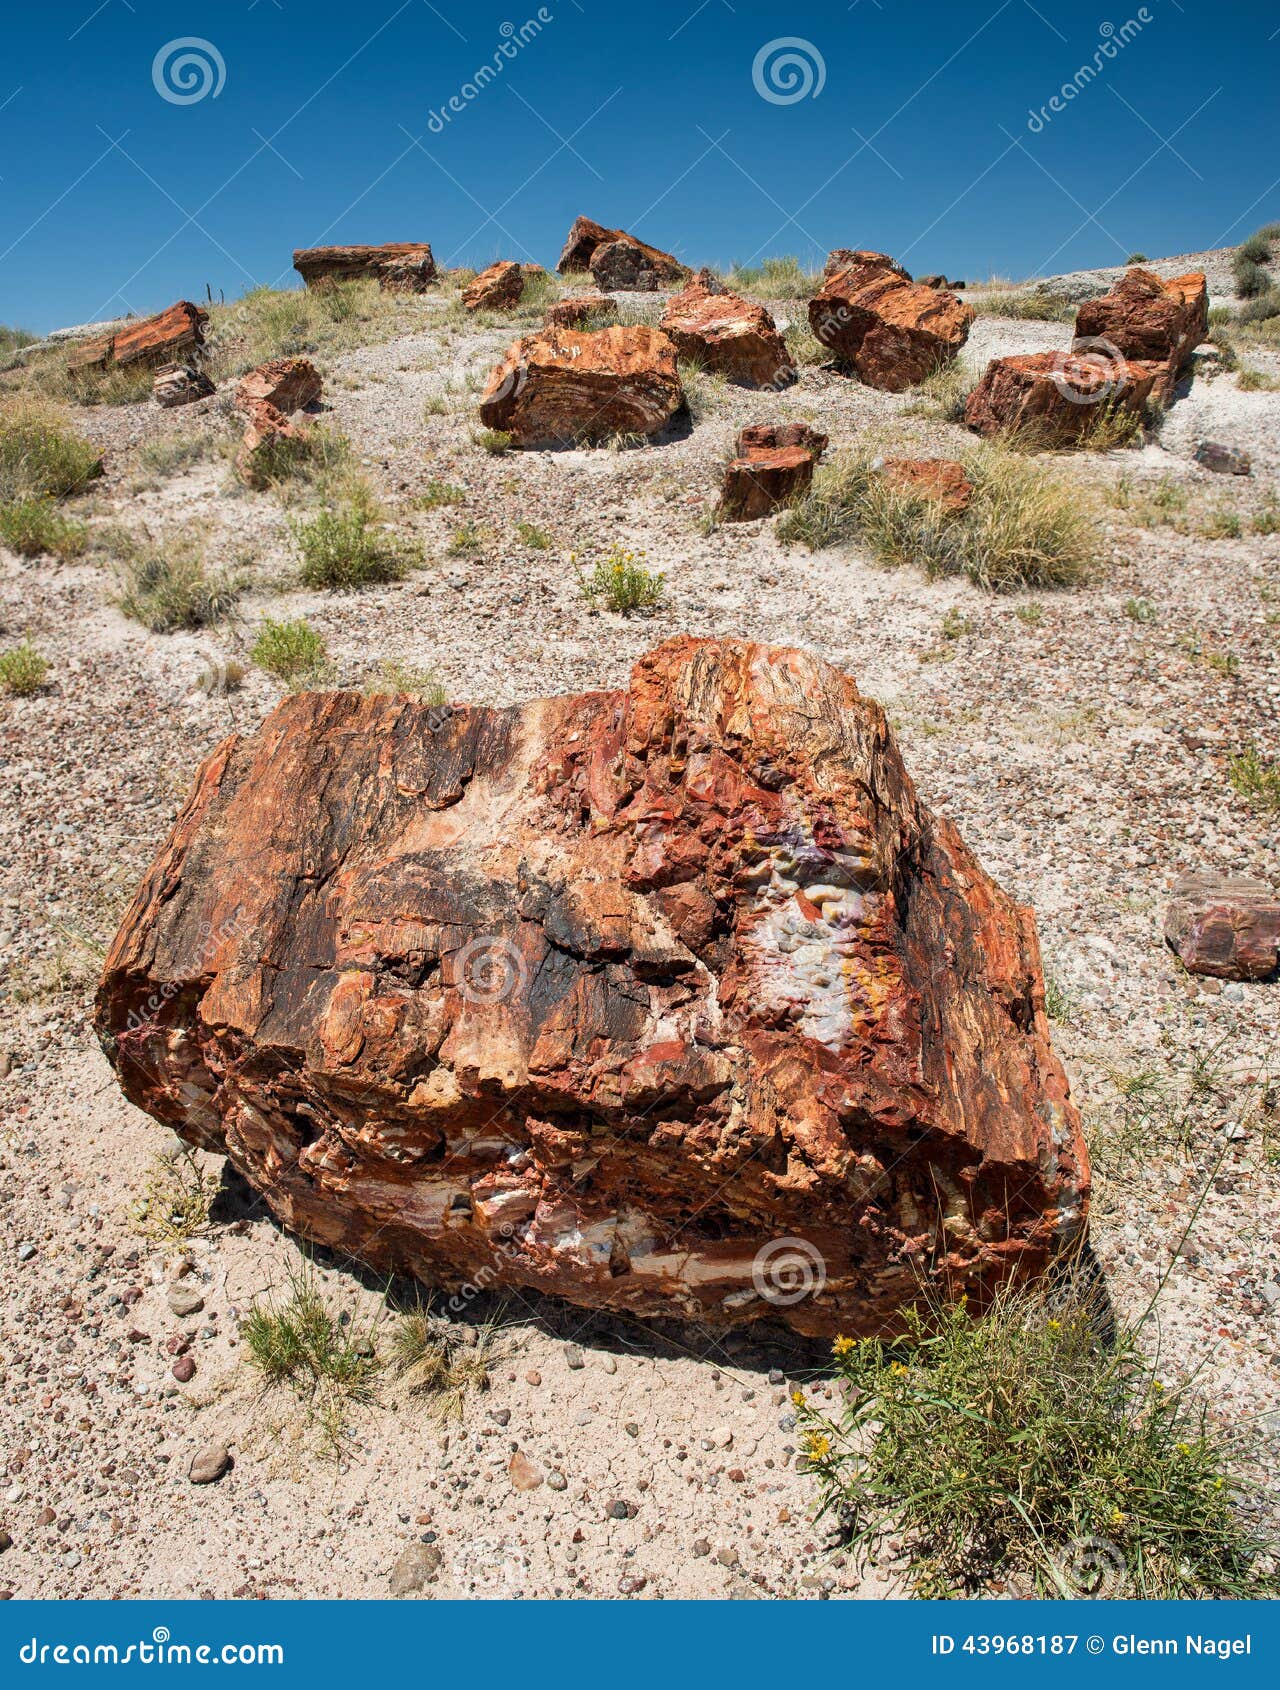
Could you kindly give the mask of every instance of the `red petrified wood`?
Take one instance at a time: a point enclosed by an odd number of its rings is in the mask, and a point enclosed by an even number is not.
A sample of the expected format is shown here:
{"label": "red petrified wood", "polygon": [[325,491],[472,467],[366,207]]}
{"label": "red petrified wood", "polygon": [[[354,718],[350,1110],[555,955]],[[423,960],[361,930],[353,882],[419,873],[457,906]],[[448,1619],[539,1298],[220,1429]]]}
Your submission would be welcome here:
{"label": "red petrified wood", "polygon": [[911,282],[894,260],[876,252],[834,253],[831,259],[849,259],[831,272],[809,306],[810,321],[815,337],[866,384],[888,391],[902,391],[917,383],[952,359],[964,344],[975,313],[947,291]]}
{"label": "red petrified wood", "polygon": [[780,388],[795,379],[795,367],[772,317],[765,308],[724,290],[718,283],[712,289],[696,276],[670,301],[661,320],[661,328],[671,337],[680,355],[693,360],[743,386]]}
{"label": "red petrified wood", "polygon": [[391,243],[382,245],[334,246],[294,250],[293,265],[309,288],[327,282],[372,278],[385,290],[396,292],[423,292],[436,276],[436,268],[430,247],[425,243]]}
{"label": "red petrified wood", "polygon": [[781,425],[751,425],[741,430],[736,441],[736,455],[727,466],[717,515],[724,521],[754,520],[792,503],[810,488],[815,464],[828,443],[828,437],[801,423]]}
{"label": "red petrified wood", "polygon": [[937,500],[945,511],[951,514],[959,514],[967,508],[972,498],[973,487],[963,465],[956,461],[943,459],[905,459],[891,458],[883,461],[881,468],[886,477],[911,493]]}
{"label": "red petrified wood", "polygon": [[510,309],[518,303],[523,292],[526,280],[526,267],[515,261],[498,261],[480,272],[461,292],[462,305],[469,311]]}
{"label": "red petrified wood", "polygon": [[670,254],[640,241],[623,230],[607,228],[591,219],[580,216],[575,220],[556,266],[561,274],[592,269],[594,257],[601,248],[623,243],[636,250],[632,267],[652,273],[657,283],[668,284],[682,280],[688,273],[687,268]]}
{"label": "red petrified wood", "polygon": [[1072,445],[1087,437],[1103,420],[1122,412],[1139,416],[1165,371],[1163,364],[1114,358],[1099,349],[1082,353],[1047,352],[1015,355],[994,359],[966,402],[965,423],[980,434],[1022,433],[1044,445]]}
{"label": "red petrified wood", "polygon": [[225,1153],[287,1226],[389,1274],[554,1292],[582,1304],[733,1325],[776,1316],[811,1334],[894,1332],[925,1280],[979,1308],[998,1282],[1042,1269],[1084,1226],[1089,1174],[1077,1116],[1050,1044],[1034,918],[989,880],[950,822],[923,807],[880,710],[845,677],[807,652],[681,637],[640,660],[628,688],[449,715],[402,695],[300,694],[282,703],[253,738],[229,737],[211,756],[112,945],[96,1000],[95,1027],[129,1098],[193,1142]]}
{"label": "red petrified wood", "polygon": [[1181,875],[1174,885],[1165,916],[1164,937],[1191,973],[1235,980],[1263,980],[1275,978],[1280,967],[1280,897],[1265,884],[1251,878],[1200,869]]}
{"label": "red petrified wood", "polygon": [[185,361],[202,348],[205,326],[209,319],[207,311],[187,301],[179,301],[165,311],[79,344],[68,357],[68,369],[78,373],[142,364],[153,366]]}
{"label": "red petrified wood", "polygon": [[665,425],[684,404],[673,342],[659,330],[644,326],[616,326],[585,333],[550,327],[515,341],[491,375],[480,405],[480,418],[488,427],[512,433],[521,445],[602,441],[619,434],[652,434]]}
{"label": "red petrified wood", "polygon": [[1208,335],[1208,297],[1204,272],[1193,272],[1166,282],[1147,270],[1131,268],[1109,294],[1084,302],[1077,311],[1076,330],[1077,341],[1105,341],[1127,359],[1163,364],[1164,369],[1154,388],[1154,396],[1165,404],[1172,398],[1177,379],[1190,360],[1192,352]]}
{"label": "red petrified wood", "polygon": [[260,488],[269,481],[274,454],[281,443],[300,441],[304,430],[290,420],[290,414],[318,401],[322,391],[321,377],[309,360],[299,357],[284,357],[268,361],[245,375],[236,387],[235,404],[248,421],[236,462],[238,471],[248,485]]}
{"label": "red petrified wood", "polygon": [[602,325],[617,315],[617,302],[607,294],[583,294],[567,296],[554,301],[547,306],[544,316],[545,325],[579,329]]}

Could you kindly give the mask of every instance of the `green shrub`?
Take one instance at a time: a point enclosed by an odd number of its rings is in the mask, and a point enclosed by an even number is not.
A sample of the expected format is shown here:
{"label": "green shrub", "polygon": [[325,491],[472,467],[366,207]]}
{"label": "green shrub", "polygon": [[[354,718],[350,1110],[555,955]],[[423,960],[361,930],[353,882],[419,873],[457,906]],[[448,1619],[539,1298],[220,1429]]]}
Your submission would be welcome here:
{"label": "green shrub", "polygon": [[1147,255],[1141,251],[1130,253],[1125,262],[1128,265],[1142,264],[1147,262]]}
{"label": "green shrub", "polygon": [[47,675],[50,665],[29,640],[25,638],[20,644],[0,654],[0,685],[6,693],[17,696],[30,696],[39,691]]}
{"label": "green shrub", "polygon": [[1280,763],[1266,760],[1256,746],[1249,746],[1231,758],[1228,767],[1229,780],[1236,792],[1260,809],[1270,812],[1280,811]]}
{"label": "green shrub", "polygon": [[212,577],[206,569],[201,536],[168,536],[161,546],[123,538],[117,568],[121,591],[116,602],[122,613],[156,633],[192,630],[215,623],[230,613],[239,595],[239,584],[223,573]]}
{"label": "green shrub", "polygon": [[1265,264],[1272,258],[1272,244],[1263,232],[1259,231],[1242,243],[1237,250],[1235,261],[1239,263]]}
{"label": "green shrub", "polygon": [[983,1590],[994,1579],[1020,1593],[1067,1597],[1105,1595],[1161,1598],[1275,1595],[1276,1581],[1269,1545],[1247,1525],[1236,1504],[1242,1490],[1239,1441],[1218,1430],[1186,1384],[1154,1379],[1138,1343],[1141,1322],[1123,1327],[1109,1349],[1098,1338],[1106,1317],[1097,1287],[1081,1271],[1054,1284],[999,1290],[980,1316],[935,1297],[908,1311],[901,1343],[836,1338],[834,1348],[843,1412],[829,1417],[799,1391],[794,1396],[809,1469],[816,1474],[825,1509],[838,1509],[851,1524],[855,1550],[866,1557],[892,1534],[906,1541],[917,1595],[950,1596]]}
{"label": "green shrub", "polygon": [[516,523],[516,533],[521,542],[526,546],[532,549],[544,550],[549,548],[551,544],[551,537],[542,529],[536,525],[525,521]]}
{"label": "green shrub", "polygon": [[578,568],[578,580],[581,594],[592,603],[602,602],[610,610],[623,614],[655,608],[663,598],[666,575],[649,571],[641,561],[647,554],[614,547],[604,558],[596,561],[590,576],[585,576]]}
{"label": "green shrub", "polygon": [[1076,489],[1060,482],[1039,467],[1002,447],[988,446],[972,453],[966,467],[975,491],[966,511],[949,515],[940,503],[878,473],[871,452],[846,452],[818,471],[809,495],[781,517],[776,534],[783,543],[803,543],[813,551],[842,542],[861,541],[886,565],[913,564],[932,576],[963,575],[989,590],[1074,585],[1096,565],[1101,535]]}
{"label": "green shrub", "polygon": [[383,660],[379,666],[378,679],[367,681],[363,689],[367,696],[393,695],[410,697],[421,703],[437,707],[445,705],[448,701],[447,691],[433,671],[415,667],[395,660]]}
{"label": "green shrub", "polygon": [[467,496],[465,488],[437,479],[431,479],[421,493],[411,501],[415,508],[429,510],[465,502]]}
{"label": "green shrub", "polygon": [[336,508],[323,510],[314,519],[294,524],[292,531],[302,559],[301,578],[305,585],[315,588],[349,588],[403,579],[411,563],[401,546],[378,524],[372,498],[359,489]]}
{"label": "green shrub", "polygon": [[1259,263],[1237,256],[1233,269],[1238,296],[1246,300],[1258,297],[1269,291],[1272,285],[1270,275]]}
{"label": "green shrub", "polygon": [[491,455],[503,455],[512,448],[514,436],[506,431],[485,428],[472,433],[472,439],[482,450]]}
{"label": "green shrub", "polygon": [[34,497],[62,498],[80,491],[101,472],[101,453],[77,433],[64,414],[49,404],[24,398],[6,400],[0,408],[0,502]]}
{"label": "green shrub", "polygon": [[328,650],[323,636],[302,619],[277,621],[268,618],[263,621],[249,655],[252,662],[261,668],[287,682],[321,674],[327,662]]}
{"label": "green shrub", "polygon": [[49,497],[31,497],[0,506],[0,542],[22,556],[54,555],[64,559],[79,555],[86,547],[86,531],[83,524],[66,518]]}
{"label": "green shrub", "polygon": [[1280,315],[1280,291],[1270,285],[1267,290],[1248,300],[1239,310],[1238,318],[1241,323],[1251,323],[1271,320]]}

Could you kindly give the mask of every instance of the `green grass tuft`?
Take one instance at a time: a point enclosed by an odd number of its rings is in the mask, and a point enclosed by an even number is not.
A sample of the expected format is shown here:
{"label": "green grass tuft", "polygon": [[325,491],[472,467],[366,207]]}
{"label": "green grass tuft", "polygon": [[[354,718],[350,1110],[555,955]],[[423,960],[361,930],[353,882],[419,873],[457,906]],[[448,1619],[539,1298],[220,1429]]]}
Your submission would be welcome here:
{"label": "green grass tuft", "polygon": [[324,510],[312,519],[292,524],[292,532],[301,556],[301,579],[307,587],[332,589],[351,588],[403,579],[411,563],[403,547],[379,524],[377,508],[370,494],[358,487],[334,508]]}
{"label": "green grass tuft", "polygon": [[24,557],[51,555],[66,559],[80,555],[86,547],[86,531],[83,524],[65,517],[53,500],[45,496],[20,499],[0,506],[0,543]]}
{"label": "green grass tuft", "polygon": [[578,580],[581,593],[592,604],[603,603],[607,609],[623,614],[652,609],[662,601],[665,585],[665,574],[648,571],[641,560],[648,554],[615,547],[603,558],[596,561],[591,574],[587,576],[578,568]]}
{"label": "green grass tuft", "polygon": [[50,668],[48,661],[38,651],[28,638],[0,654],[0,687],[11,696],[32,696],[41,689]]}
{"label": "green grass tuft", "polygon": [[328,660],[327,645],[322,635],[302,619],[278,621],[268,618],[263,621],[249,655],[254,664],[288,683],[322,675]]}

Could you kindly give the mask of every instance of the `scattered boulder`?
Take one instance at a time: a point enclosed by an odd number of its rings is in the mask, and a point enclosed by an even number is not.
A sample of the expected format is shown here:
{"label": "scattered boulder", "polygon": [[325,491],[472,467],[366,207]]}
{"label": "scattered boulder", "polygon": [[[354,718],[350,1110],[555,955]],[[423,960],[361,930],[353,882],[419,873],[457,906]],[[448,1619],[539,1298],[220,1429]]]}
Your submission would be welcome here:
{"label": "scattered boulder", "polygon": [[975,312],[948,292],[909,281],[895,262],[880,253],[853,253],[849,264],[832,272],[808,307],[814,336],[867,385],[896,393],[916,384],[955,357],[966,340]]}
{"label": "scattered boulder", "polygon": [[581,215],[574,221],[556,268],[561,274],[592,269],[592,261],[598,249],[611,244],[626,243],[639,250],[648,259],[648,269],[658,277],[658,284],[671,284],[682,280],[688,273],[688,269],[670,254],[642,242],[620,229],[609,229]]}
{"label": "scattered boulder", "polygon": [[990,880],[949,819],[926,810],[905,770],[884,713],[845,676],[809,653],[743,641],[681,637],[641,658],[627,688],[439,714],[412,697],[334,691],[289,696],[254,735],[232,734],[211,755],[112,944],[95,1002],[95,1029],[129,1099],[194,1143],[220,1150],[284,1223],[325,1247],[429,1282],[537,1288],[583,1305],[732,1325],[776,1318],[812,1335],[893,1333],[928,1275],[937,1291],[980,1309],[996,1284],[1039,1271],[1082,1234],[1089,1167],[1065,1076],[1051,1049],[1034,917]]}
{"label": "scattered boulder", "polygon": [[551,327],[517,340],[493,371],[480,404],[480,418],[486,426],[511,433],[521,446],[600,441],[620,433],[651,435],[668,423],[685,402],[676,366],[676,347],[662,331],[645,326],[613,326],[588,333]]}
{"label": "scattered boulder", "polygon": [[1252,467],[1251,455],[1244,449],[1209,440],[1202,440],[1196,444],[1193,455],[1196,462],[1213,472],[1240,475],[1250,475]]}
{"label": "scattered boulder", "polygon": [[156,371],[152,386],[153,398],[162,408],[173,408],[185,405],[212,395],[217,391],[215,385],[205,372],[193,364],[181,363],[164,364]]}
{"label": "scattered boulder", "polygon": [[710,292],[696,276],[669,303],[661,320],[661,329],[670,336],[681,356],[695,360],[742,386],[780,388],[795,380],[796,368],[768,309],[718,287]]}
{"label": "scattered boulder", "polygon": [[223,1477],[233,1464],[230,1453],[225,1444],[214,1442],[203,1447],[194,1454],[189,1469],[189,1479],[192,1484],[201,1485],[213,1483]]}
{"label": "scattered boulder", "polygon": [[126,324],[76,346],[68,356],[68,368],[72,373],[81,374],[142,364],[156,366],[188,361],[182,355],[198,354],[204,343],[204,330],[209,320],[209,313],[188,301],[179,301],[164,311],[148,318]]}
{"label": "scattered boulder", "polygon": [[546,327],[561,327],[574,329],[601,326],[617,315],[617,301],[607,294],[583,294],[568,296],[552,302],[546,309],[544,319]]}
{"label": "scattered boulder", "polygon": [[592,256],[590,272],[597,286],[603,291],[657,291],[668,279],[638,243],[625,239],[600,245]]}
{"label": "scattered boulder", "polygon": [[348,280],[368,278],[376,280],[383,289],[394,292],[423,292],[436,277],[437,271],[430,247],[425,243],[391,243],[382,245],[334,246],[294,250],[293,267],[298,271],[307,287]]}
{"label": "scattered boulder", "polygon": [[1190,973],[1238,981],[1274,980],[1280,970],[1280,896],[1264,883],[1247,877],[1203,869],[1182,874],[1174,884],[1164,919],[1164,936]]}
{"label": "scattered boulder", "polygon": [[1078,444],[1105,418],[1124,411],[1140,416],[1164,371],[1159,363],[1112,359],[1097,353],[1040,352],[993,359],[966,401],[965,424],[982,435],[1009,433],[1030,435],[1045,446]]}
{"label": "scattered boulder", "polygon": [[735,457],[727,464],[717,516],[724,521],[756,520],[798,500],[810,487],[816,462],[828,443],[828,437],[801,423],[782,425],[751,425],[741,430],[737,438]]}
{"label": "scattered boulder", "polygon": [[526,282],[526,268],[515,261],[498,261],[480,272],[463,290],[461,297],[464,308],[469,311],[511,309],[519,302]]}
{"label": "scattered boulder", "polygon": [[1075,331],[1077,342],[1101,342],[1127,359],[1163,364],[1164,369],[1152,392],[1161,404],[1171,401],[1178,377],[1190,362],[1192,352],[1208,335],[1208,297],[1204,272],[1193,272],[1166,282],[1148,270],[1131,268],[1107,295],[1084,301],[1078,308]]}
{"label": "scattered boulder", "polygon": [[248,486],[261,488],[269,482],[274,459],[282,443],[302,441],[306,430],[290,420],[291,413],[318,402],[322,389],[321,377],[309,360],[299,357],[286,357],[270,360],[246,374],[237,385],[235,405],[246,417],[247,425],[236,459],[237,471]]}
{"label": "scattered boulder", "polygon": [[968,508],[974,490],[964,466],[957,461],[942,459],[910,459],[893,458],[883,460],[880,466],[883,474],[894,483],[915,494],[937,500],[947,513],[958,514]]}
{"label": "scattered boulder", "polygon": [[417,1595],[438,1577],[443,1564],[443,1554],[436,1545],[416,1542],[408,1545],[398,1556],[389,1576],[388,1589],[392,1598],[404,1598]]}

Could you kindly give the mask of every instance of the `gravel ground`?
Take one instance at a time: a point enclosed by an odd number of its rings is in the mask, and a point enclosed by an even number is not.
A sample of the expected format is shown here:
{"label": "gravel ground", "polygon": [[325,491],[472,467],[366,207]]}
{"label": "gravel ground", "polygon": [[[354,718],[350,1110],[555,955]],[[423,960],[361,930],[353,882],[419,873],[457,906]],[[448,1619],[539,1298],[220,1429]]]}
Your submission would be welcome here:
{"label": "gravel ground", "polygon": [[[1098,1166],[1095,1243],[1120,1314],[1141,1313],[1179,1249],[1158,1302],[1161,1368],[1198,1375],[1217,1416],[1258,1426],[1274,1455],[1280,1257],[1275,985],[1223,986],[1186,977],[1159,939],[1160,903],[1175,872],[1202,863],[1280,880],[1276,825],[1230,788],[1227,758],[1247,742],[1280,756],[1280,534],[1214,539],[1137,527],[1105,497],[1122,475],[1138,492],[1172,476],[1207,511],[1228,505],[1246,519],[1277,491],[1280,394],[1246,393],[1207,355],[1155,442],[1137,450],[1045,460],[1046,472],[1070,478],[1105,529],[1106,567],[1073,591],[991,598],[967,583],[878,568],[856,550],[783,550],[768,523],[702,531],[736,430],[747,421],[808,419],[845,444],[954,455],[969,443],[963,431],[821,369],[776,399],[713,386],[686,436],[636,450],[488,456],[473,442],[474,396],[465,389],[510,337],[499,328],[446,335],[429,325],[326,366],[326,399],[403,531],[418,534],[428,563],[402,583],[343,595],[298,590],[287,518],[275,497],[234,491],[221,460],[158,478],[139,459],[145,441],[219,423],[221,397],[173,414],[137,406],[85,413],[82,425],[108,452],[94,520],[146,525],[156,538],[204,522],[212,555],[250,576],[235,624],[210,635],[149,636],[118,613],[105,563],[3,560],[0,611],[6,644],[28,633],[55,665],[42,695],[0,706],[7,802],[0,810],[0,943],[11,964],[0,1007],[0,1421],[3,1425],[0,1589],[18,1596],[376,1596],[414,1586],[429,1595],[874,1597],[898,1588],[891,1564],[859,1575],[812,1520],[813,1489],[797,1468],[786,1385],[805,1359],[770,1340],[666,1334],[523,1302],[501,1322],[492,1385],[447,1429],[393,1395],[350,1410],[337,1462],[317,1446],[313,1421],[283,1392],[263,1394],[242,1358],[238,1323],[254,1298],[285,1283],[299,1250],[229,1182],[209,1233],[177,1255],[143,1238],[133,1210],[164,1132],[124,1103],[87,1027],[95,963],[80,938],[101,940],[162,839],[200,758],[231,728],[251,731],[279,697],[278,684],[251,668],[240,691],[210,699],[195,686],[207,665],[245,652],[262,617],[306,614],[328,639],[341,685],[361,685],[384,658],[435,669],[456,701],[502,703],[623,682],[637,654],[680,630],[806,644],[846,669],[888,709],[925,801],[955,819],[991,874],[1036,910],[1058,1013],[1054,1037],[1070,1069]],[[667,601],[648,619],[587,611],[572,561],[630,544],[667,575]],[[974,327],[968,358],[1068,344],[1069,326],[985,317]],[[1255,453],[1253,477],[1214,477],[1191,460],[1204,431]],[[377,1290],[332,1265],[319,1280],[344,1305],[376,1311]],[[193,1453],[226,1444],[235,1463],[216,1484],[189,1482]],[[465,504],[423,513],[409,503],[434,478],[464,487]],[[1161,1107],[1141,1116],[1124,1092],[1140,1074],[1161,1089]],[[464,520],[480,529],[479,551],[449,556],[449,532]],[[517,521],[546,530],[545,550],[520,542]]]}

